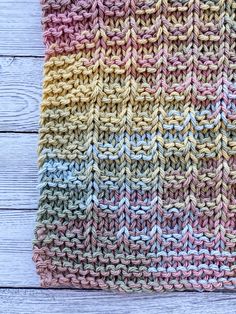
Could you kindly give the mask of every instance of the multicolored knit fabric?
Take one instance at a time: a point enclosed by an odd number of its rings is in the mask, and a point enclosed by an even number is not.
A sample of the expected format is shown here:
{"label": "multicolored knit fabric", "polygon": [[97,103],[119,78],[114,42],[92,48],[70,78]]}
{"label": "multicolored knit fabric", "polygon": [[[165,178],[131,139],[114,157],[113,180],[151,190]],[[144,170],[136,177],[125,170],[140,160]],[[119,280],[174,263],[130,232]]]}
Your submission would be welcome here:
{"label": "multicolored knit fabric", "polygon": [[236,0],[42,0],[44,37],[46,48],[39,148],[40,198],[34,244],[34,259],[43,287],[68,287],[110,289],[124,291],[152,291],[236,289]]}

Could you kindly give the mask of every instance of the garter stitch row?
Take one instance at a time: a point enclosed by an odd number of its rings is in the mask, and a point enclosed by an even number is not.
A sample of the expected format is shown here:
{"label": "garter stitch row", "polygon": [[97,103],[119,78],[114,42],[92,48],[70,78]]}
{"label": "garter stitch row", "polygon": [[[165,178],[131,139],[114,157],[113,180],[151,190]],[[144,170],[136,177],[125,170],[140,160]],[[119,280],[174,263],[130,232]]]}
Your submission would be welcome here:
{"label": "garter stitch row", "polygon": [[68,287],[110,289],[125,291],[215,290],[236,287],[236,0],[42,0],[44,37],[46,49],[39,147],[40,198],[34,244],[34,259],[43,287]]}

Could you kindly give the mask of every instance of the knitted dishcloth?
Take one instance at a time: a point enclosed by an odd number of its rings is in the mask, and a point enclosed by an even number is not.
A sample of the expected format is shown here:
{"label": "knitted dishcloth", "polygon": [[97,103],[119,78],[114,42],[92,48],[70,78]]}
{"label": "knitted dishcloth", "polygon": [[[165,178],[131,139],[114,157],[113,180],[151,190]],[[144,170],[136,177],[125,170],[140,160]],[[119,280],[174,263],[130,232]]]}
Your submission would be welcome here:
{"label": "knitted dishcloth", "polygon": [[39,147],[40,198],[34,244],[34,259],[43,287],[67,287],[113,289],[124,291],[151,291],[236,289],[236,0],[42,0],[44,37],[46,49]]}

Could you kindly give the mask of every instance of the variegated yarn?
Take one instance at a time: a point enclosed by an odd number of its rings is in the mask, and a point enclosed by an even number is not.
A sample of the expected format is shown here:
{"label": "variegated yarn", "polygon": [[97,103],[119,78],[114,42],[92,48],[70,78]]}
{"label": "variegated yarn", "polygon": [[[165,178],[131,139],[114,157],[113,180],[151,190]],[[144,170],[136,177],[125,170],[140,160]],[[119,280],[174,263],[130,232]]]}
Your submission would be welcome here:
{"label": "variegated yarn", "polygon": [[236,289],[236,0],[42,0],[43,24],[46,50],[39,148],[40,198],[34,244],[34,259],[43,287],[68,287],[110,289],[124,291],[151,291]]}

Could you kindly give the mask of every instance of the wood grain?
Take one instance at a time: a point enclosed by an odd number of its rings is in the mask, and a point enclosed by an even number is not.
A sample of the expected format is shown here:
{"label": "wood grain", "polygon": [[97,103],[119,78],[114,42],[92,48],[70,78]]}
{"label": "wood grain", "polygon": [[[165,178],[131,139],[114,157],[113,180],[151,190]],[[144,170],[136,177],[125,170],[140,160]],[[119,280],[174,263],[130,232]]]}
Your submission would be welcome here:
{"label": "wood grain", "polygon": [[0,132],[4,131],[23,132],[38,132],[39,111],[41,99],[42,86],[42,76],[43,58],[38,58],[0,57],[0,97],[1,101],[0,112]]}
{"label": "wood grain", "polygon": [[42,39],[41,20],[40,4],[40,0],[1,0],[0,3],[0,55],[5,56],[43,56],[44,50]]}
{"label": "wood grain", "polygon": [[0,155],[0,208],[32,209],[32,208],[36,209],[38,196],[37,185],[38,181],[37,176],[37,142],[38,134],[12,134],[2,133],[0,136],[0,148],[1,146]]}
{"label": "wood grain", "polygon": [[182,313],[189,314],[201,314],[205,313],[212,314],[235,314],[236,302],[236,295],[229,293],[179,293],[157,294],[121,294],[108,292],[96,291],[62,290],[35,290],[13,289],[0,290],[0,303],[2,299],[1,313],[16,314],[32,314],[36,313],[51,314],[62,314],[66,313],[75,314],[81,313],[85,314],[144,314],[142,313],[155,314],[161,313],[170,314],[178,314]]}
{"label": "wood grain", "polygon": [[36,216],[36,211],[18,210],[11,210],[0,210],[0,287],[39,287],[39,279],[36,273],[34,264],[32,260],[32,242]]}

